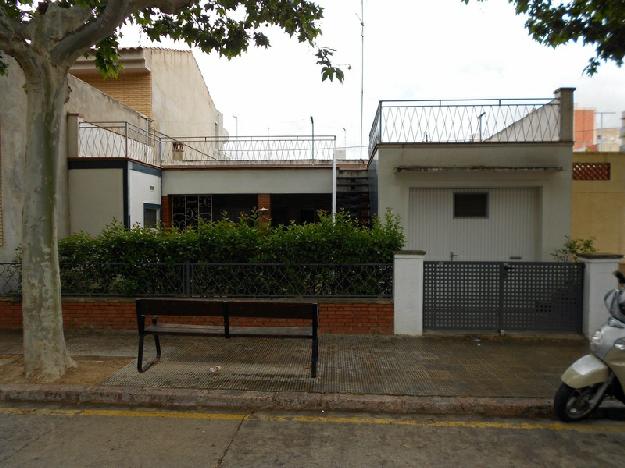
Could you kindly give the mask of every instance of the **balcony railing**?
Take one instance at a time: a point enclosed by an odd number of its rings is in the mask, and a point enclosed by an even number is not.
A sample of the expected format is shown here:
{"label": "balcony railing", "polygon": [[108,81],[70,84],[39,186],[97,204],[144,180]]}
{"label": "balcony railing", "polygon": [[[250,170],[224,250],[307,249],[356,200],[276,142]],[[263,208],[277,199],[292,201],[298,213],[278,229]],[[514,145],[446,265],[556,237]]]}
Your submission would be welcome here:
{"label": "balcony railing", "polygon": [[135,126],[128,122],[79,122],[79,157],[86,158],[127,158],[153,165],[160,165],[160,135],[153,131],[147,131]]}
{"label": "balcony railing", "polygon": [[313,137],[309,135],[305,136],[255,136],[221,137],[162,138],[162,165],[192,165],[215,161],[323,161],[332,160],[335,149],[336,140],[335,136],[322,135]]}
{"label": "balcony railing", "polygon": [[265,162],[295,161],[306,162],[331,161],[334,155],[336,144],[336,137],[327,135],[246,136],[236,137],[171,137],[153,130],[144,130],[126,122],[79,122],[78,156],[82,158],[121,158],[130,159],[157,166],[178,165],[193,165],[232,161]]}
{"label": "balcony railing", "polygon": [[397,100],[387,101],[380,101],[370,133],[369,146],[370,158],[379,143],[489,143],[550,142],[559,141],[560,117],[559,100],[552,98],[543,99],[521,99],[406,101]]}

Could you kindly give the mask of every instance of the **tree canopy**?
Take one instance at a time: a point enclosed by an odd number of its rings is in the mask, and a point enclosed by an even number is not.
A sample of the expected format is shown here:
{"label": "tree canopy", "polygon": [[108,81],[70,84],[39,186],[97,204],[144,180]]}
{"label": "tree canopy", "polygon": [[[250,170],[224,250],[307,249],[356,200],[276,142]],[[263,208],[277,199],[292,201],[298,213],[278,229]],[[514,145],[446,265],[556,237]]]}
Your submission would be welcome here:
{"label": "tree canopy", "polygon": [[[516,13],[527,15],[526,26],[531,36],[540,43],[554,47],[564,44],[570,41],[580,41],[595,48],[596,55],[590,58],[585,70],[587,74],[592,75],[596,73],[601,63],[611,61],[621,67],[625,53],[625,0],[574,0],[566,1],[540,0],[508,0],[515,5]],[[461,0],[467,3],[471,0]]]}
{"label": "tree canopy", "polygon": [[[239,55],[251,45],[267,48],[271,45],[267,33],[269,26],[276,26],[299,41],[314,46],[314,41],[322,33],[317,23],[323,16],[323,9],[311,1],[303,0],[61,0],[57,1],[15,0],[0,0],[0,51],[17,59],[29,49],[42,49],[47,52],[52,63],[72,61],[87,52],[95,53],[96,65],[104,76],[115,77],[120,70],[118,49],[122,25],[135,24],[154,42],[166,37],[182,41],[207,53],[216,52],[221,56],[231,58]],[[343,72],[331,64],[332,49],[320,48],[316,51],[317,63],[322,66],[322,79],[343,79]],[[6,64],[0,55],[0,73],[6,70]]]}

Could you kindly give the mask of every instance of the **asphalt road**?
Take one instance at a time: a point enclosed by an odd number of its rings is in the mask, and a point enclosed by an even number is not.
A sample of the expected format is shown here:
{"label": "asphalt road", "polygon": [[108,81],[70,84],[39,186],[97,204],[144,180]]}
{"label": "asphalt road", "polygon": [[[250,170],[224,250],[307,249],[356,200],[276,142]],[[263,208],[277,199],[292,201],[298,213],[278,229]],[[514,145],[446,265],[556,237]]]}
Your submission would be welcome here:
{"label": "asphalt road", "polygon": [[226,413],[107,408],[0,406],[0,467],[85,467],[193,466],[232,467],[321,466],[325,467],[436,466],[580,466],[622,467],[625,460],[625,422],[602,419],[570,425],[545,420],[465,419],[418,416],[372,416],[363,414],[259,413]]}

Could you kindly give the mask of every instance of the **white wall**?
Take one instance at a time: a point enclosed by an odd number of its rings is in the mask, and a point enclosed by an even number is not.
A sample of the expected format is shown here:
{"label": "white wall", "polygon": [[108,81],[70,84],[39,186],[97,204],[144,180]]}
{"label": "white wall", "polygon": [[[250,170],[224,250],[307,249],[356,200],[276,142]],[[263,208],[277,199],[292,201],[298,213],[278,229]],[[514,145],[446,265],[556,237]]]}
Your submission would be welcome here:
{"label": "white wall", "polygon": [[143,204],[146,203],[161,205],[161,185],[160,176],[153,174],[148,174],[136,170],[139,165],[134,163],[130,163],[129,177],[128,181],[129,187],[129,206],[130,226],[137,224],[143,226]]}
{"label": "white wall", "polygon": [[[517,187],[537,187],[542,194],[540,209],[540,254],[542,260],[551,260],[550,253],[564,243],[564,236],[569,234],[570,222],[571,160],[572,156],[570,143],[536,144],[462,144],[380,145],[377,150],[378,196],[378,210],[381,215],[388,207],[399,216],[404,229],[408,233],[409,207],[409,192],[412,187],[452,188]],[[563,170],[559,172],[514,172],[462,171],[427,173],[403,171],[398,173],[396,167],[416,165],[437,167],[446,166],[561,166]]]}
{"label": "white wall", "polygon": [[219,136],[227,135],[223,127],[223,115],[217,110],[195,59],[190,51],[163,50],[146,48],[145,53],[148,59],[152,82],[152,115],[160,131],[170,136],[176,137],[193,136],[215,136],[214,124],[217,123]]}
{"label": "white wall", "polygon": [[259,169],[222,169],[174,170],[168,169],[163,171],[163,195],[178,194],[235,194],[276,193],[332,193],[332,174],[331,169]]}
{"label": "white wall", "polygon": [[69,208],[71,223],[71,233],[83,231],[95,235],[100,233],[103,228],[115,220],[121,223],[123,222],[123,169],[71,169],[69,173]]}

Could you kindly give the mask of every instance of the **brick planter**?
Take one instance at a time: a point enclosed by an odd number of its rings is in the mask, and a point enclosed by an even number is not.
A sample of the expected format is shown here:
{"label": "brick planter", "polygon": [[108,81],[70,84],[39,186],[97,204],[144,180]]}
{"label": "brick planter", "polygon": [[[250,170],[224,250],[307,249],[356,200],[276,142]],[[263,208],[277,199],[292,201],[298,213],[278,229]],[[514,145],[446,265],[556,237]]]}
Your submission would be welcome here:
{"label": "brick planter", "polygon": [[[363,300],[348,299],[320,300],[320,332],[332,334],[380,334],[387,335],[393,333],[393,302],[389,300],[363,299]],[[63,298],[63,316],[66,329],[92,329],[135,330],[136,326],[134,300],[127,298]],[[21,302],[17,299],[5,299],[0,299],[0,329],[21,329]],[[307,326],[308,322],[293,320],[240,318],[231,320],[231,326]],[[195,317],[181,318],[171,317],[166,320],[172,322],[178,321],[186,323],[202,325],[221,325],[221,319],[212,317]]]}

